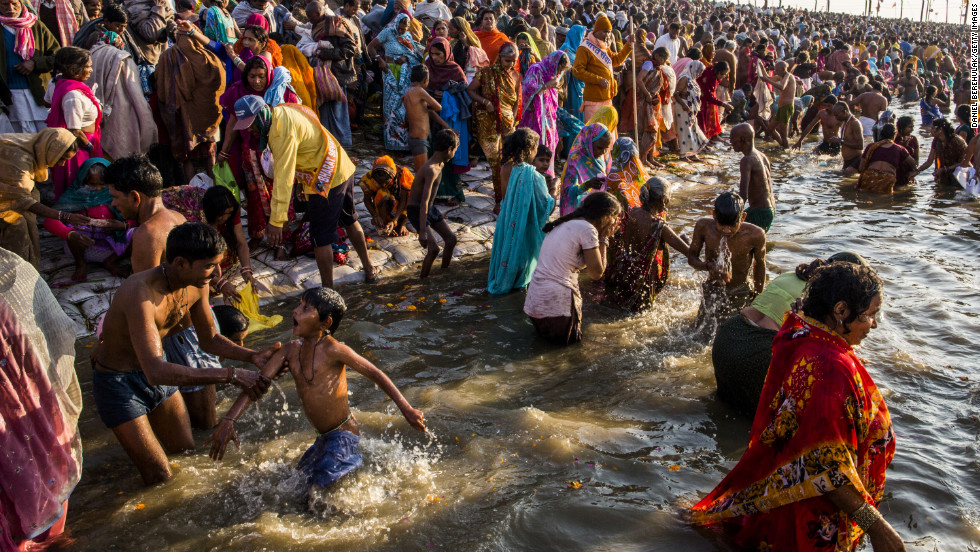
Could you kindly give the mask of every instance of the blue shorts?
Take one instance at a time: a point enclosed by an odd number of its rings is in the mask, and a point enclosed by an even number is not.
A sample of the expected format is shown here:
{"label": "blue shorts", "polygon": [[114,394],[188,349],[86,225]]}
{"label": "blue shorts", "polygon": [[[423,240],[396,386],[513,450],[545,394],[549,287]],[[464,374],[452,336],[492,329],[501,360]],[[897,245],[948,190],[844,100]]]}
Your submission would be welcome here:
{"label": "blue shorts", "polygon": [[154,386],[149,384],[143,372],[139,370],[128,372],[106,372],[95,369],[92,378],[93,394],[99,415],[105,425],[111,429],[152,412],[177,391],[177,387],[160,385]]}
{"label": "blue shorts", "polygon": [[345,430],[334,430],[329,432],[319,435],[315,442],[304,454],[298,463],[298,469],[307,474],[310,482],[325,488],[332,485],[344,476],[358,468],[362,465],[362,457],[358,452],[359,436]]}
{"label": "blue shorts", "polygon": [[[161,340],[165,359],[168,362],[199,369],[222,368],[219,358],[206,352],[201,349],[195,327],[191,326],[175,334],[169,335]],[[181,393],[189,393],[202,390],[207,386],[180,386]]]}

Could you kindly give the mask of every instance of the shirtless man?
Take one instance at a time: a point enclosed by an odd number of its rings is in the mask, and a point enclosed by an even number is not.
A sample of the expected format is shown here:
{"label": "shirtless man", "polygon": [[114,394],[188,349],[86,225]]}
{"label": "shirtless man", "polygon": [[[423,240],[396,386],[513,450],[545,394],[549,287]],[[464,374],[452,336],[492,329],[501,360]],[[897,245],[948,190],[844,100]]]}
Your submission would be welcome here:
{"label": "shirtless man", "polygon": [[905,69],[904,73],[894,80],[893,83],[896,87],[898,93],[902,98],[904,102],[911,102],[918,101],[922,95],[925,87],[924,83],[918,76],[914,74],[913,69],[910,67]]}
{"label": "shirtless man", "polygon": [[125,280],[116,293],[104,319],[102,336],[93,353],[93,394],[101,420],[111,429],[140,472],[145,484],[150,485],[167,480],[171,474],[166,452],[175,453],[194,449],[188,412],[176,386],[232,383],[258,398],[268,388],[269,379],[256,372],[234,368],[196,369],[167,362],[164,358],[161,341],[189,312],[202,348],[209,353],[229,359],[250,362],[261,368],[279,345],[260,353],[237,345],[217,333],[209,308],[209,280],[223,257],[227,246],[218,231],[204,223],[184,223],[174,228],[165,239],[166,260],[160,267],[137,273]]}
{"label": "shirtless man", "polygon": [[777,110],[771,130],[776,134],[778,142],[785,149],[789,148],[788,137],[788,125],[793,118],[794,110],[794,101],[796,97],[796,79],[788,70],[787,62],[781,61],[775,64],[775,71],[774,78],[770,78],[763,73],[759,73],[759,78],[772,85],[774,89],[780,91],[777,100]]}
{"label": "shirtless man", "polygon": [[859,121],[853,115],[845,102],[837,102],[832,111],[834,116],[842,126],[840,132],[840,142],[843,161],[842,169],[845,176],[858,173],[864,144],[862,127]]}
{"label": "shirtless man", "polygon": [[851,108],[857,108],[861,110],[860,122],[862,126],[863,136],[873,136],[873,127],[878,120],[880,113],[888,108],[888,100],[881,92],[881,84],[876,81],[872,83],[872,90],[867,92],[862,93],[853,99],[850,103]]}
{"label": "shirtless man", "polygon": [[[698,317],[698,327],[705,328],[704,323],[707,319],[722,320],[744,308],[765,287],[765,272],[766,234],[761,228],[750,223],[745,223],[744,202],[738,195],[730,191],[722,193],[715,201],[713,217],[703,217],[696,222],[688,259],[689,264],[695,269],[709,271],[708,279],[702,284],[703,300]],[[748,276],[752,269],[753,285],[751,289],[748,284]],[[702,248],[705,252],[705,260],[700,259]]]}
{"label": "shirtless man", "polygon": [[112,201],[111,205],[127,220],[136,220],[139,224],[132,234],[131,247],[131,261],[133,274],[158,266],[164,261],[167,236],[171,229],[186,221],[184,216],[167,208],[163,203],[161,196],[163,181],[160,171],[143,155],[134,155],[116,160],[105,170],[104,181],[108,184]]}
{"label": "shirtless man", "polygon": [[758,226],[768,233],[775,215],[775,202],[772,190],[771,173],[771,165],[769,159],[761,152],[755,148],[753,127],[746,123],[742,123],[732,129],[730,138],[733,151],[742,153],[743,157],[740,162],[740,176],[739,195],[748,202],[745,221]]}
{"label": "shirtless man", "polygon": [[816,115],[802,133],[792,148],[800,150],[803,139],[808,136],[815,126],[819,124],[821,128],[822,136],[822,142],[815,148],[815,152],[821,155],[830,155],[835,156],[840,153],[840,141],[839,130],[840,124],[834,115],[832,109],[838,103],[837,96],[830,95],[825,97],[819,106]]}

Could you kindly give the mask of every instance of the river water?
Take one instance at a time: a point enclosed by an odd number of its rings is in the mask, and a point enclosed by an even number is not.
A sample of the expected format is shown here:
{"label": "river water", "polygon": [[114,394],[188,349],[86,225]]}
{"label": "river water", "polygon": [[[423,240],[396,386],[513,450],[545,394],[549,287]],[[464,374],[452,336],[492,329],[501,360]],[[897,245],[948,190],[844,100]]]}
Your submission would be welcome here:
{"label": "river water", "polygon": [[[746,443],[750,422],[716,400],[709,348],[692,338],[703,276],[675,259],[670,282],[652,311],[631,318],[586,302],[584,343],[560,350],[539,342],[522,311],[523,293],[493,299],[485,293],[487,257],[465,261],[419,285],[416,268],[388,278],[380,285],[342,288],[350,310],[337,336],[386,370],[413,405],[425,411],[429,434],[413,431],[383,394],[359,374],[350,374],[351,402],[362,428],[363,466],[320,499],[338,513],[314,514],[292,468],[316,436],[302,414],[293,382],[286,377],[240,421],[241,453],[231,449],[222,466],[211,463],[204,450],[171,458],[175,476],[167,483],[147,490],[110,432],[99,421],[91,397],[90,368],[78,362],[86,403],[81,422],[85,452],[84,477],[70,501],[69,526],[78,550],[726,550],[725,546],[679,522],[676,511],[710,490],[737,461]],[[779,206],[766,257],[770,276],[793,269],[797,264],[847,249],[864,255],[885,280],[884,317],[859,350],[889,404],[899,443],[881,510],[914,551],[980,550],[980,278],[980,207],[934,185],[929,174],[920,175],[913,189],[882,198],[854,191],[854,179],[841,179],[837,161],[808,154],[783,154],[768,147]],[[698,172],[686,175],[676,188],[669,220],[675,231],[687,233],[721,190],[737,186],[737,160],[730,151],[717,151]],[[247,344],[257,347],[292,337],[286,326],[250,336]],[[232,404],[235,392],[219,391],[219,416]],[[276,307],[285,315],[297,302],[292,297]],[[86,357],[91,344],[79,344],[79,357]],[[196,432],[200,444],[211,432]]]}

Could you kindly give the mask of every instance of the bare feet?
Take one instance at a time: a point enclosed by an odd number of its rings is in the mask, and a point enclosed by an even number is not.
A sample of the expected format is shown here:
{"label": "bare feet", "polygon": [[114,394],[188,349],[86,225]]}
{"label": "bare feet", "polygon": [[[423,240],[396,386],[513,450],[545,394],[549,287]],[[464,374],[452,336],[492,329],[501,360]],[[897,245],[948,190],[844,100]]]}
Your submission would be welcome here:
{"label": "bare feet", "polygon": [[82,282],[87,280],[87,265],[84,261],[83,263],[76,264],[76,268],[72,275],[72,280],[76,282]]}
{"label": "bare feet", "polygon": [[275,254],[274,259],[277,261],[289,261],[289,256],[284,246],[276,246],[275,249]]}

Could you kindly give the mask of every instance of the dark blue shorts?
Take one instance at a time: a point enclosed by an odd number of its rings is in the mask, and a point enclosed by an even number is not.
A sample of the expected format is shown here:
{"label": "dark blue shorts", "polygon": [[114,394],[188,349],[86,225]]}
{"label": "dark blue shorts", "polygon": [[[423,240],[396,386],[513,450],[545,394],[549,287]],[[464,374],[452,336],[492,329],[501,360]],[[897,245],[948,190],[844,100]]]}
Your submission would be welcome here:
{"label": "dark blue shorts", "polygon": [[358,451],[359,436],[345,430],[335,430],[319,435],[315,442],[304,454],[298,463],[298,469],[307,474],[310,482],[325,488],[330,486],[347,474],[353,471],[362,465],[362,458]]}
{"label": "dark blue shorts", "polygon": [[[199,369],[221,368],[222,366],[219,358],[206,352],[201,349],[195,326],[191,326],[181,331],[167,336],[161,340],[165,359],[168,362]],[[191,393],[205,389],[206,385],[197,386],[179,386],[181,393]]]}
{"label": "dark blue shorts", "polygon": [[99,415],[105,425],[110,429],[151,412],[177,391],[177,386],[150,385],[142,371],[120,372],[106,372],[93,369],[93,394]]}
{"label": "dark blue shorts", "polygon": [[307,194],[308,201],[307,210],[310,227],[310,240],[314,247],[328,246],[339,241],[340,236],[337,230],[338,226],[345,228],[357,222],[358,216],[355,206],[353,187],[353,176],[345,182],[329,190],[327,197],[317,194]]}

